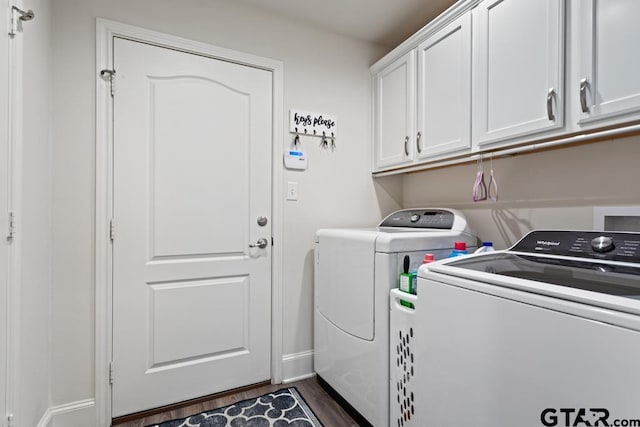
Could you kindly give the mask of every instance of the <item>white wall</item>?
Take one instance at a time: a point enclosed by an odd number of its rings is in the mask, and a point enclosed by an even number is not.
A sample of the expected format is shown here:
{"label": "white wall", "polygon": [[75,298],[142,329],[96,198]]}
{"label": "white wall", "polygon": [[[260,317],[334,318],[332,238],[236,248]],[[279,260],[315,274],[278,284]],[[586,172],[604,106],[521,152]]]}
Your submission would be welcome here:
{"label": "white wall", "polygon": [[[335,153],[320,151],[317,138],[302,138],[302,146],[309,154],[309,169],[304,172],[285,172],[284,181],[296,181],[299,185],[299,201],[284,204],[284,355],[312,350],[313,239],[316,228],[329,226],[372,225],[385,214],[401,206],[401,177],[374,180],[370,177],[370,86],[369,65],[384,52],[381,48],[316,29],[228,0],[110,0],[53,0],[53,36],[54,58],[53,75],[55,140],[53,158],[54,201],[53,206],[54,241],[52,310],[52,397],[55,405],[93,396],[93,279],[95,139],[94,95],[95,17],[114,20],[283,61],[285,69],[284,86],[284,114],[287,121],[289,107],[337,115],[339,134]],[[291,140],[288,135],[279,145],[288,147]]]}
{"label": "white wall", "polygon": [[[476,174],[476,164],[470,164],[410,174],[404,176],[403,193],[405,207],[439,205],[458,208],[463,211],[481,239],[493,241],[497,248],[506,248],[514,243],[528,231],[542,228],[591,230],[593,225],[593,206],[603,206],[640,204],[639,182],[640,136],[624,138],[493,160],[494,169],[499,187],[499,202],[472,202],[472,189]],[[485,159],[484,170],[488,175],[490,164]]]}
{"label": "white wall", "polygon": [[23,24],[23,33],[16,36],[24,39],[23,84],[23,135],[21,172],[22,200],[19,218],[21,233],[15,237],[20,240],[20,282],[17,286],[20,300],[17,340],[17,369],[15,421],[20,426],[35,426],[49,407],[49,334],[51,271],[51,216],[52,178],[51,157],[52,153],[51,120],[52,111],[51,70],[52,65],[51,44],[51,3],[47,0],[25,0],[23,8],[36,10],[37,19]]}

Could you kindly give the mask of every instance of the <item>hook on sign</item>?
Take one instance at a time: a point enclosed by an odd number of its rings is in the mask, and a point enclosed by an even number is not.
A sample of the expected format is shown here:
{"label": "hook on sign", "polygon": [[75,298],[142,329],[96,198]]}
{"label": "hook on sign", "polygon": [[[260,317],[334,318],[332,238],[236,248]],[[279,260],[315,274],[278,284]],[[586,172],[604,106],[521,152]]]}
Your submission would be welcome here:
{"label": "hook on sign", "polygon": [[326,133],[324,132],[322,132],[322,135],[320,145],[321,148],[326,149],[328,148],[328,142],[326,137]]}
{"label": "hook on sign", "polygon": [[293,145],[296,149],[300,143],[300,139],[298,131],[298,128],[295,128],[295,135],[293,141]]}

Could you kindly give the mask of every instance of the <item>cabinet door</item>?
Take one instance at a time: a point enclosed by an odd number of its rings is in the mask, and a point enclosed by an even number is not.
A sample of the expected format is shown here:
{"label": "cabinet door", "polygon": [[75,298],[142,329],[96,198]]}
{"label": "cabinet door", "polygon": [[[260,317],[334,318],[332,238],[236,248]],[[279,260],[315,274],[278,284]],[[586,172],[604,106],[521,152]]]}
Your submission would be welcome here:
{"label": "cabinet door", "polygon": [[374,170],[380,170],[412,162],[414,154],[413,145],[410,141],[415,129],[415,51],[412,50],[379,72],[374,79],[375,104],[374,131],[375,151]]}
{"label": "cabinet door", "polygon": [[640,16],[640,2],[636,0],[581,0],[578,4],[578,11],[580,19],[580,34],[578,39],[580,60],[580,82],[571,82],[581,87],[579,95],[580,113],[579,123],[582,124],[607,118],[640,112],[640,58],[637,54],[637,43],[640,38],[640,26],[637,21]]}
{"label": "cabinet door", "polygon": [[470,148],[471,136],[471,12],[468,12],[420,44],[418,48],[418,75],[417,156],[420,160],[453,153]]}
{"label": "cabinet door", "polygon": [[481,146],[492,143],[561,127],[563,123],[563,92],[562,83],[564,72],[564,0],[484,0],[474,11],[474,66],[473,127],[474,142]]}

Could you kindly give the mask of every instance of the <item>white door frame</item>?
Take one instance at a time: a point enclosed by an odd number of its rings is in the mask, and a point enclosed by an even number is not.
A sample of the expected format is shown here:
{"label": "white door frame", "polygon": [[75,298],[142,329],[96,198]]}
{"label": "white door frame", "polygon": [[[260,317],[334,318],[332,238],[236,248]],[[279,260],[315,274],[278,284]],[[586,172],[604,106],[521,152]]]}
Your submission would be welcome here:
{"label": "white door frame", "polygon": [[[8,153],[10,125],[9,114],[11,103],[9,95],[9,71],[11,64],[9,49],[10,40],[8,35],[10,15],[10,4],[8,0],[3,0],[0,15],[0,63],[5,64],[0,71],[0,160],[3,160],[0,164],[0,187],[0,206],[8,206],[8,174],[9,158],[3,158],[2,153]],[[9,346],[8,331],[9,316],[3,315],[0,320],[0,426],[4,427],[11,410],[7,400],[11,384],[8,380],[8,350]],[[8,242],[2,237],[0,252],[0,269],[3,273],[0,277],[0,313],[7,313],[9,289],[9,274],[5,269],[8,265]],[[4,209],[0,209],[0,224],[6,224],[9,219]]]}
{"label": "white door frame", "polygon": [[[17,338],[20,327],[20,277],[21,231],[22,171],[23,79],[23,42],[22,29],[18,26],[14,27],[12,6],[23,8],[23,0],[4,0],[1,5],[4,10],[0,19],[3,19],[1,43],[6,43],[1,52],[5,69],[0,75],[0,99],[4,103],[1,108],[0,128],[5,130],[0,135],[0,145],[6,154],[5,175],[0,181],[5,186],[6,204],[7,211],[0,213],[1,232],[0,237],[6,245],[1,252],[4,259],[1,264],[6,266],[6,274],[0,277],[1,299],[0,307],[6,315],[0,321],[0,327],[6,334],[0,347],[2,365],[0,369],[4,370],[2,376],[6,381],[0,394],[3,401],[1,406],[7,412],[1,414],[0,426],[8,425],[17,406],[15,389],[18,382],[20,351]],[[15,222],[13,229],[15,236],[9,239],[9,219],[8,210],[14,214]],[[9,27],[13,28],[14,36],[8,36]]]}
{"label": "white door frame", "polygon": [[214,46],[134,26],[98,18],[96,28],[96,131],[95,282],[95,394],[97,426],[108,426],[111,420],[111,390],[109,382],[109,367],[112,351],[112,254],[109,234],[112,211],[113,189],[112,179],[113,109],[110,85],[106,79],[99,77],[102,69],[112,70],[113,38],[118,37],[237,63],[271,71],[273,76],[272,210],[271,215],[274,244],[272,248],[271,359],[271,383],[282,383],[282,258],[283,168],[281,158],[281,149],[283,134],[283,62]]}

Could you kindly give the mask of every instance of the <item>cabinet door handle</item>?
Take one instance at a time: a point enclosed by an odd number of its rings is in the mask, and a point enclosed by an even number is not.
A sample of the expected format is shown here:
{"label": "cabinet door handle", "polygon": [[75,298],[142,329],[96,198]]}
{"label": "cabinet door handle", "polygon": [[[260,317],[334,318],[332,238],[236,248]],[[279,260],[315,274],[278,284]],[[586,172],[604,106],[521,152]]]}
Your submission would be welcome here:
{"label": "cabinet door handle", "polygon": [[405,155],[408,156],[409,156],[409,151],[408,146],[409,140],[409,136],[406,136],[405,139],[404,143],[404,147]]}
{"label": "cabinet door handle", "polygon": [[417,148],[417,152],[420,153],[422,152],[422,149],[420,141],[421,139],[421,132],[418,132],[417,135],[416,144]]}
{"label": "cabinet door handle", "polygon": [[553,99],[555,96],[555,90],[552,88],[550,88],[547,95],[547,112],[548,118],[551,122],[555,120],[555,116],[553,112]]}
{"label": "cabinet door handle", "polygon": [[579,88],[580,96],[580,103],[582,111],[582,112],[587,113],[589,112],[589,108],[587,104],[586,90],[587,88],[588,82],[587,78],[584,78],[580,80],[580,90]]}

